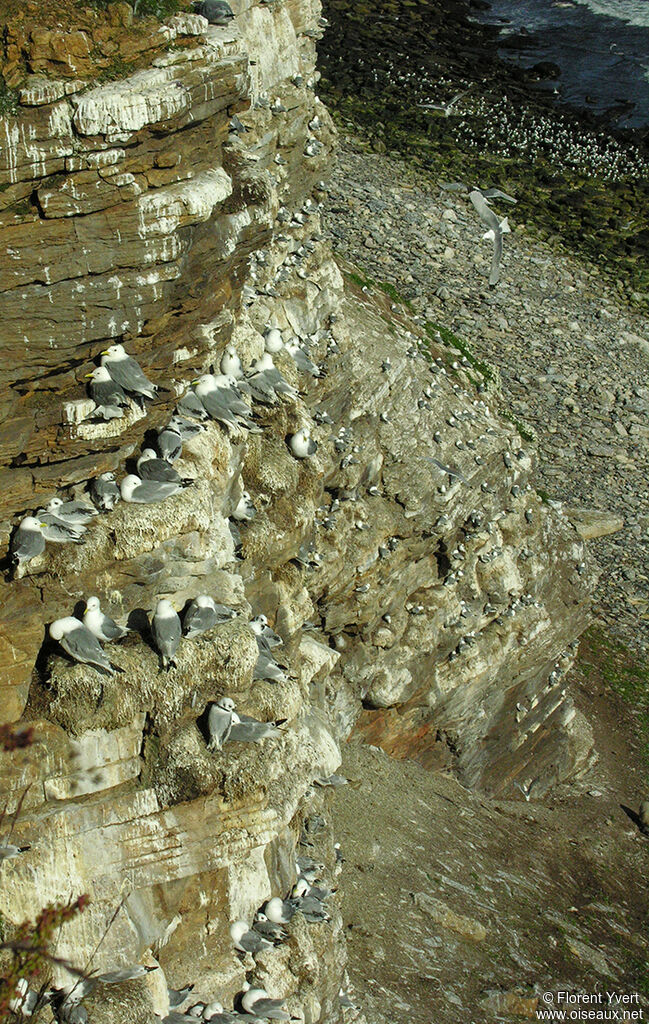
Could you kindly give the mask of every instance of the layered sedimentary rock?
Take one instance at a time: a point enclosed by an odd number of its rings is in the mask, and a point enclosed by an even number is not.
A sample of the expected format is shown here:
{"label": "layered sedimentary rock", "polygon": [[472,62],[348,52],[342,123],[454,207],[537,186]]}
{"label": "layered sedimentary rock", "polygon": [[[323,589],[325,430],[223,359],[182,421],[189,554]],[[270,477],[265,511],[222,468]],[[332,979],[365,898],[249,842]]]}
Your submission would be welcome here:
{"label": "layered sedimentary rock", "polygon": [[[488,404],[483,382],[391,307],[372,305],[354,289],[348,294],[322,234],[318,205],[333,141],[332,123],[314,91],[318,5],[296,2],[234,7],[237,17],[229,28],[214,28],[193,14],[170,20],[170,49],[127,79],[71,89],[69,80],[26,86],[21,113],[2,123],[3,202],[1,422],[3,544],[21,518],[56,494],[79,495],[103,471],[130,472],[141,444],[169,419],[179,395],[233,343],[245,368],[262,353],[268,324],[302,340],[327,374],[305,375],[287,351],[276,353],[276,365],[299,393],[255,410],[258,431],[230,434],[214,423],[185,444],[176,468],[192,485],[157,505],[121,505],[92,522],[82,545],[51,546],[1,583],[0,692],[6,719],[34,725],[34,746],[1,756],[0,769],[10,808],[21,807],[14,831],[30,850],[0,865],[0,914],[14,924],[48,901],[88,891],[92,907],[62,937],[58,953],[83,962],[104,935],[94,965],[109,968],[153,956],[171,985],[198,977],[204,996],[233,996],[255,965],[234,955],[227,926],[293,885],[298,840],[331,871],[335,863],[328,795],[311,785],[340,764],[339,744],[355,725],[393,752],[451,765],[465,782],[491,791],[539,795],[582,763],[591,747],[588,728],[574,713],[563,681],[584,616],[590,580],[578,534],[532,490],[533,454]],[[258,956],[254,977],[308,1021],[336,1020],[343,951],[340,919],[332,909],[332,921],[313,926],[296,917],[286,945]],[[128,617],[134,633],[110,651],[117,675],[70,663],[45,638],[47,625],[94,593],[113,617]],[[97,421],[84,382],[102,350],[119,340],[160,388],[156,400],[107,422]],[[161,595],[180,607],[202,592],[237,610],[237,618],[179,646],[175,668],[161,673],[146,620]],[[208,750],[205,712],[224,694],[257,719],[281,721],[281,738]],[[97,999],[92,1020],[148,1020],[167,1009],[156,972],[113,1004]],[[288,679],[276,684],[252,678],[258,649],[247,621],[262,611],[283,637]],[[258,510],[236,551],[228,519],[246,489]],[[314,456],[296,460],[286,438],[305,425],[319,445]]]}

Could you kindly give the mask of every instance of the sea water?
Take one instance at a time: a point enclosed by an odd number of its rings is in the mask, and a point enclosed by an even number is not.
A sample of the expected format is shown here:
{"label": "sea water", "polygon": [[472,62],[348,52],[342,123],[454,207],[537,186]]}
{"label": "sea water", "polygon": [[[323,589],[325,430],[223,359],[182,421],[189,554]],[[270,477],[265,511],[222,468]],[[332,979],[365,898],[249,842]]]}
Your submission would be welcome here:
{"label": "sea water", "polygon": [[542,81],[539,87],[556,93],[557,99],[601,113],[611,112],[611,123],[624,127],[639,127],[649,124],[649,0],[491,0],[491,9],[479,17],[481,21],[499,26],[502,39],[526,29],[538,44],[528,46],[524,43],[517,49],[502,48],[501,55],[526,67],[542,62],[552,62],[561,69],[560,78]]}

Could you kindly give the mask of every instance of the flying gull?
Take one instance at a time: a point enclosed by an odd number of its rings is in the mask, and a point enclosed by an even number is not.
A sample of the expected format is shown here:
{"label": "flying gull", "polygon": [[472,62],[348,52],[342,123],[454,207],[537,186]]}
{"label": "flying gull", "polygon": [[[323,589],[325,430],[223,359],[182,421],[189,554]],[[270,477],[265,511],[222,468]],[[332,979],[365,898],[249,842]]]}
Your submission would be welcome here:
{"label": "flying gull", "polygon": [[104,652],[98,640],[80,620],[72,616],[68,616],[54,621],[49,627],[49,634],[52,639],[59,642],[60,646],[76,661],[97,667],[112,675],[117,671]]}
{"label": "flying gull", "polygon": [[168,671],[172,666],[176,667],[174,656],[179,645],[182,634],[180,618],[169,600],[161,599],[157,604],[151,623],[151,631],[155,645],[161,656],[162,662],[162,667]]}
{"label": "flying gull", "polygon": [[137,361],[128,355],[122,344],[115,344],[102,351],[101,365],[106,367],[110,375],[125,391],[135,395],[141,400],[145,398],[154,399],[158,389],[156,385],[149,381]]}
{"label": "flying gull", "polygon": [[119,626],[115,621],[101,611],[99,597],[93,596],[87,599],[83,622],[84,626],[99,640],[111,642],[126,636],[130,630],[126,627]]}
{"label": "flying gull", "polygon": [[488,229],[483,236],[484,239],[492,240],[494,248],[491,269],[488,283],[493,286],[499,281],[500,265],[502,253],[502,234],[511,231],[506,218],[501,222],[489,205],[480,190],[475,189],[468,195],[480,218]]}
{"label": "flying gull", "polygon": [[417,104],[420,109],[441,110],[446,118],[452,114],[457,113],[455,109],[460,100],[472,90],[473,85],[467,89],[456,94],[445,104],[427,103],[421,103]]}

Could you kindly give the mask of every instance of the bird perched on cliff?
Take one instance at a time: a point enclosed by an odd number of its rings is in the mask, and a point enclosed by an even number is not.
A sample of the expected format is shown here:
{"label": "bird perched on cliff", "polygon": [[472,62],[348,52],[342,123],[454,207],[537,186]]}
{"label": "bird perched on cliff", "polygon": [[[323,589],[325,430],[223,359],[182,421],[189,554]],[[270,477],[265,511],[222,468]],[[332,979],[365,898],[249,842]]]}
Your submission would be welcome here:
{"label": "bird perched on cliff", "polygon": [[231,513],[232,518],[238,521],[250,521],[256,516],[256,508],[252,500],[250,495],[247,491],[243,491],[240,499],[236,506]]}
{"label": "bird perched on cliff", "polygon": [[238,354],[234,345],[230,344],[225,349],[219,365],[222,374],[231,376],[237,379],[243,377],[243,368]]}
{"label": "bird perched on cliff", "polygon": [[201,0],[201,2],[194,3],[194,12],[206,18],[210,24],[221,26],[227,25],[235,16],[229,4],[224,0]]}
{"label": "bird perched on cliff", "polygon": [[64,523],[53,514],[43,509],[38,509],[35,516],[41,523],[43,536],[46,541],[54,543],[83,543],[83,536],[86,532],[85,526]]}
{"label": "bird perched on cliff", "polygon": [[141,454],[137,461],[137,467],[138,473],[141,479],[159,482],[172,483],[179,485],[187,485],[192,482],[191,479],[183,479],[177,471],[164,459],[158,458],[155,451],[150,448],[145,448]]}
{"label": "bird perched on cliff", "polygon": [[282,332],[276,327],[268,327],[264,333],[264,343],[266,352],[273,354],[281,350],[283,346]]}
{"label": "bird perched on cliff", "polygon": [[502,235],[511,231],[506,217],[501,221],[490,207],[482,192],[478,189],[475,189],[468,195],[480,218],[488,229],[483,236],[484,239],[492,240],[494,247],[489,282],[492,287],[499,281],[500,264],[502,253]]}
{"label": "bird perched on cliff", "polygon": [[280,738],[282,733],[275,723],[259,721],[253,717],[234,711],[230,734],[230,740],[238,742],[261,742],[267,738]]}
{"label": "bird perched on cliff", "polygon": [[112,510],[121,499],[121,495],[120,490],[115,481],[115,475],[111,472],[106,472],[95,478],[90,483],[90,493],[93,500],[98,507],[105,511]]}
{"label": "bird perched on cliff", "polygon": [[98,639],[107,642],[112,642],[126,636],[130,630],[126,627],[119,626],[115,621],[101,611],[99,597],[93,596],[87,599],[83,622],[84,626]]}
{"label": "bird perched on cliff", "polygon": [[253,679],[261,680],[274,683],[286,682],[287,677],[283,669],[274,658],[271,653],[260,648],[257,661],[253,670]]}
{"label": "bird perched on cliff", "polygon": [[63,650],[67,653],[76,661],[101,669],[112,676],[117,669],[111,663],[101,646],[98,640],[80,620],[73,616],[69,616],[54,621],[49,627],[49,634],[51,638],[59,643]]}
{"label": "bird perched on cliff", "polygon": [[96,407],[92,414],[107,420],[124,417],[124,409],[129,408],[129,400],[123,388],[111,376],[106,366],[101,365],[86,375],[90,380],[88,387],[89,393]]}
{"label": "bird perched on cliff", "polygon": [[129,474],[121,481],[120,488],[122,499],[129,503],[135,503],[152,504],[160,502],[184,489],[182,484],[149,480],[143,480],[135,474]]}
{"label": "bird perched on cliff", "polygon": [[101,365],[105,367],[113,380],[117,382],[125,391],[134,395],[143,403],[144,398],[154,399],[159,388],[147,378],[137,361],[128,355],[122,344],[115,344],[102,351]]}
{"label": "bird perched on cliff", "polygon": [[190,983],[179,990],[168,988],[169,1009],[178,1009],[188,998],[194,987],[194,983]]}
{"label": "bird perched on cliff", "polygon": [[[179,414],[176,412],[172,417],[168,426],[178,431],[183,442],[205,431],[205,427],[203,423],[195,419],[191,419]],[[200,403],[203,413],[203,419],[207,419],[207,414]],[[201,401],[194,395],[198,404]]]}
{"label": "bird perched on cliff", "polygon": [[53,497],[46,507],[46,513],[54,517],[59,521],[69,526],[86,526],[92,519],[98,515],[97,509],[85,502],[73,501],[64,502],[60,497]]}
{"label": "bird perched on cliff", "polygon": [[284,642],[282,638],[268,626],[268,620],[265,615],[261,614],[251,619],[249,624],[256,637],[259,648],[270,654],[272,649],[283,645]]}
{"label": "bird perched on cliff", "polygon": [[251,427],[248,421],[252,414],[252,410],[242,399],[236,387],[236,378],[222,374],[218,375],[204,374],[194,382],[195,392],[209,416],[224,426],[231,432],[240,434],[241,430]]}
{"label": "bird perched on cliff", "polygon": [[270,922],[277,924],[288,924],[297,911],[293,901],[280,899],[282,897],[274,897],[267,901],[264,907],[264,914]]}
{"label": "bird perched on cliff", "polygon": [[188,390],[179,400],[176,406],[176,413],[183,419],[203,421],[209,419],[209,415],[196,393],[192,390]]}
{"label": "bird perched on cliff", "polygon": [[191,603],[186,610],[183,621],[183,626],[186,638],[191,638],[211,629],[216,625],[230,620],[236,616],[235,610],[221,604],[217,604],[210,595],[199,595]]}
{"label": "bird perched on cliff", "polygon": [[224,744],[229,738],[235,714],[235,703],[231,698],[223,697],[217,703],[212,705],[208,714],[208,730],[210,738],[208,744],[208,751],[221,750]]}
{"label": "bird perched on cliff", "polygon": [[[182,445],[183,439],[180,424],[176,422],[174,416],[169,423],[158,431],[157,444],[158,450],[162,459],[169,463],[175,462],[182,452]],[[200,427],[197,426],[196,432],[200,432]]]}
{"label": "bird perched on cliff", "polygon": [[45,538],[43,534],[43,524],[39,519],[33,516],[27,516],[19,524],[11,540],[10,553],[17,570],[25,563],[40,555],[45,550]]}
{"label": "bird perched on cliff", "polygon": [[279,944],[287,938],[287,933],[282,925],[270,921],[262,911],[257,911],[252,928],[265,938],[270,940],[275,944]]}
{"label": "bird perched on cliff", "polygon": [[264,404],[275,405],[282,394],[293,398],[297,397],[297,392],[285,379],[279,370],[275,367],[271,353],[266,352],[260,358],[253,363],[249,372],[246,376],[246,384],[250,389],[253,399]]}
{"label": "bird perched on cliff", "polygon": [[241,999],[241,1006],[248,1013],[260,1019],[275,1020],[291,1020],[290,1014],[283,1009],[286,999],[274,999],[269,996],[265,989],[249,987],[248,983],[244,983],[244,993]]}
{"label": "bird perched on cliff", "polygon": [[324,371],[312,361],[306,351],[299,344],[296,337],[286,343],[285,347],[294,360],[297,368],[301,372],[306,373],[315,378],[324,377]]}
{"label": "bird perched on cliff", "polygon": [[258,953],[266,949],[273,948],[274,944],[270,939],[266,938],[256,931],[250,929],[245,921],[240,920],[233,922],[230,926],[230,932],[235,948],[242,952],[247,952],[253,954]]}
{"label": "bird perched on cliff", "polygon": [[31,848],[30,845],[20,846],[0,840],[0,863],[6,859],[11,859],[20,856],[21,853],[26,852]]}
{"label": "bird perched on cliff", "polygon": [[287,443],[292,453],[296,458],[301,459],[308,458],[315,454],[318,446],[316,441],[311,438],[308,427],[303,427],[295,433],[288,436]]}
{"label": "bird perched on cliff", "polygon": [[168,671],[172,666],[176,667],[174,656],[178,648],[182,635],[181,621],[171,602],[166,599],[160,599],[157,604],[151,623],[151,633],[156,647],[161,656],[162,668]]}

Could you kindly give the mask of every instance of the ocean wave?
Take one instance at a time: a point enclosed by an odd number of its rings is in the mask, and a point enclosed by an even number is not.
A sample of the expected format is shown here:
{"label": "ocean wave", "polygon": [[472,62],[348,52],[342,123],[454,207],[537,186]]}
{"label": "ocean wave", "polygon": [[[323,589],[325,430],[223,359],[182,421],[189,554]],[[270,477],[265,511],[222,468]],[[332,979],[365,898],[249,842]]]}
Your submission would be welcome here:
{"label": "ocean wave", "polygon": [[640,26],[649,27],[649,5],[646,0],[575,0],[579,3],[590,8],[593,12]]}

